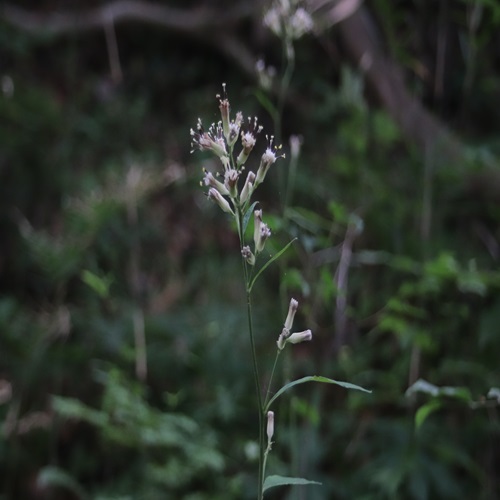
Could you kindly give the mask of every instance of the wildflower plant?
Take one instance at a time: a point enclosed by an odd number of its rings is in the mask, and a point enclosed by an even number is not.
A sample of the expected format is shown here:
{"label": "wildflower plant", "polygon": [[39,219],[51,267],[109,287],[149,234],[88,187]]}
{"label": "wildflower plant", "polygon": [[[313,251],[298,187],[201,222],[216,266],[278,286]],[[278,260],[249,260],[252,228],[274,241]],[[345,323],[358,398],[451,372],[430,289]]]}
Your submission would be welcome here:
{"label": "wildflower plant", "polygon": [[[265,392],[260,374],[261,368],[258,363],[252,314],[253,290],[255,283],[269,265],[280,257],[292,245],[293,240],[274,255],[265,260],[263,250],[272,233],[268,225],[264,222],[263,211],[253,199],[256,189],[264,182],[271,167],[279,160],[284,160],[285,156],[281,151],[281,145],[275,144],[273,135],[265,135],[267,146],[260,159],[256,172],[246,169],[246,164],[263,129],[256,117],[244,119],[241,112],[237,112],[233,119],[225,83],[221,95],[217,95],[221,117],[220,121],[205,129],[200,118],[195,129],[190,129],[193,150],[209,151],[219,159],[222,166],[221,172],[215,173],[205,170],[202,184],[207,188],[207,197],[234,219],[239,237],[243,279],[246,293],[247,323],[250,343],[249,360],[252,364],[256,391],[257,415],[259,430],[259,463],[257,489],[257,499],[262,500],[266,490],[274,486],[300,484],[321,484],[301,478],[272,475],[266,477],[267,458],[272,448],[275,425],[275,413],[271,408],[278,398],[289,389],[296,385],[312,381],[339,385],[345,388],[371,392],[356,385],[319,376],[307,376],[288,383],[274,392],[273,379],[280,354],[288,346],[312,340],[312,332],[309,328],[300,332],[293,332],[293,323],[299,304],[294,298],[290,299],[288,313],[275,342],[276,353]],[[248,236],[248,224],[253,217],[253,236]]]}

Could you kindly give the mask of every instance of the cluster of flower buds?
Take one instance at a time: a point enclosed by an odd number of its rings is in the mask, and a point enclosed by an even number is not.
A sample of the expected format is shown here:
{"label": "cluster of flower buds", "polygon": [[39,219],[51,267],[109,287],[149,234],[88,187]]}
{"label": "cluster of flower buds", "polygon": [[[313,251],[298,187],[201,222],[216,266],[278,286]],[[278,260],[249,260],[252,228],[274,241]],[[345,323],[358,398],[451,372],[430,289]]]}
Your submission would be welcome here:
{"label": "cluster of flower buds", "polygon": [[277,341],[277,345],[279,350],[283,350],[283,349],[287,343],[294,344],[300,343],[306,341],[310,341],[312,338],[312,333],[310,329],[300,332],[291,333],[291,329],[293,325],[293,321],[298,307],[298,301],[292,298],[290,301],[288,313],[282,331],[279,336]]}
{"label": "cluster of flower buds", "polygon": [[244,246],[241,251],[242,257],[246,260],[249,265],[254,265],[256,260],[256,255],[263,251],[265,244],[267,240],[271,235],[271,231],[267,224],[263,222],[262,217],[262,210],[254,210],[254,245],[255,253],[251,251],[250,246]]}
{"label": "cluster of flower buds", "polygon": [[266,13],[263,20],[264,24],[279,37],[294,40],[301,38],[305,34],[312,31],[314,24],[310,14],[304,8],[300,6],[300,0],[275,0],[270,8]]}
{"label": "cluster of flower buds", "polygon": [[[284,155],[279,153],[281,146],[275,146],[273,136],[266,136],[268,144],[266,149],[261,158],[257,173],[248,171],[243,187],[239,190],[239,178],[262,130],[257,118],[249,118],[245,121],[241,112],[236,113],[235,118],[231,120],[230,107],[225,84],[223,84],[223,95],[218,95],[221,120],[217,123],[213,123],[206,131],[199,118],[196,130],[190,129],[192,152],[196,149],[203,151],[209,151],[219,158],[223,166],[223,181],[218,179],[211,172],[205,171],[203,182],[209,188],[208,197],[217,203],[223,211],[235,215],[237,207],[243,212],[248,208],[252,194],[259,184],[263,182],[270,167],[276,160]],[[241,148],[236,158],[234,150],[239,138],[241,143]]]}

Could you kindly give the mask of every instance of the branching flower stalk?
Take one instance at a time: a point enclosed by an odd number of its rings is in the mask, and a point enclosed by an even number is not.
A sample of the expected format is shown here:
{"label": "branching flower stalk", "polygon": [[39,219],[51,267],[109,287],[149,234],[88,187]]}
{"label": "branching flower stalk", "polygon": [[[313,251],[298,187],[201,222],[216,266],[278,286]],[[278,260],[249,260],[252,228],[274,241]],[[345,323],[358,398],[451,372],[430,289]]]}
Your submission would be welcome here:
{"label": "branching flower stalk", "polygon": [[[244,120],[241,112],[236,113],[235,117],[231,118],[230,105],[224,83],[222,95],[217,95],[222,120],[212,124],[206,131],[200,118],[196,130],[190,129],[193,150],[209,151],[220,159],[223,170],[219,173],[204,171],[203,184],[208,188],[207,197],[233,218],[236,224],[239,239],[242,262],[243,279],[245,287],[248,329],[258,411],[259,435],[259,467],[258,472],[257,499],[262,500],[266,489],[276,486],[288,484],[317,484],[300,478],[286,478],[279,476],[270,476],[265,479],[265,471],[274,433],[274,412],[270,410],[271,405],[285,390],[299,383],[314,381],[341,384],[345,384],[321,377],[308,377],[289,383],[272,395],[272,380],[280,354],[287,344],[294,344],[312,340],[312,330],[292,333],[293,322],[299,303],[292,297],[282,330],[278,337],[276,355],[265,396],[263,396],[259,371],[252,315],[252,290],[257,280],[269,265],[281,256],[294,241],[289,242],[286,246],[262,264],[262,254],[267,241],[271,236],[271,230],[263,219],[263,210],[256,208],[258,202],[252,202],[253,195],[257,187],[265,181],[268,171],[277,160],[286,157],[281,152],[281,146],[274,143],[274,137],[266,135],[267,147],[261,158],[256,172],[247,171],[245,180],[241,179],[246,169],[246,164],[262,131],[262,127],[256,117]],[[247,227],[253,214],[253,238],[248,242]]]}

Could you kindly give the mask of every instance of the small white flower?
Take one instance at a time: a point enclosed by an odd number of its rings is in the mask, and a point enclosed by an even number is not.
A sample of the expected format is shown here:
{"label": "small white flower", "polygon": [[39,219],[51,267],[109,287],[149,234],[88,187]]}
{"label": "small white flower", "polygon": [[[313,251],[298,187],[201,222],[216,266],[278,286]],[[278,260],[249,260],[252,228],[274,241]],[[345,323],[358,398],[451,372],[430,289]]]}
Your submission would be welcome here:
{"label": "small white flower", "polygon": [[289,30],[290,35],[292,39],[299,39],[305,34],[312,31],[314,24],[311,16],[305,9],[300,7],[293,14],[290,18],[287,27]]}
{"label": "small white flower", "polygon": [[310,341],[312,338],[312,333],[309,329],[302,332],[298,332],[294,333],[291,335],[286,339],[286,343],[297,344],[306,341]]}
{"label": "small white flower", "polygon": [[264,60],[260,59],[257,62],[255,67],[259,81],[259,85],[265,90],[269,90],[272,88],[273,82],[276,77],[276,68],[272,66],[266,66]]}
{"label": "small white flower", "polygon": [[280,151],[281,146],[273,146],[274,136],[269,136],[271,137],[265,136],[268,141],[268,146],[266,150],[262,156],[260,164],[256,177],[255,186],[259,185],[263,182],[268,171],[271,165],[276,162],[277,158],[284,158],[285,154],[276,156],[279,149]]}
{"label": "small white flower", "polygon": [[234,215],[234,213],[230,206],[228,201],[224,198],[218,190],[213,187],[209,189],[208,194],[209,199],[213,200],[214,201],[218,204],[223,211],[231,214]]}
{"label": "small white flower", "polygon": [[254,265],[256,260],[254,255],[251,250],[249,246],[244,246],[241,251],[242,256],[246,261],[249,265]]}
{"label": "small white flower", "polygon": [[242,166],[247,161],[248,157],[256,143],[256,137],[261,131],[263,127],[258,125],[258,120],[256,116],[253,121],[249,116],[248,120],[248,124],[245,131],[241,131],[241,135],[242,149],[237,159],[237,164],[238,168]]}
{"label": "small white flower", "polygon": [[300,38],[305,34],[313,30],[314,24],[311,16],[304,8],[299,6],[299,1],[295,0],[275,0],[272,7],[265,13],[263,20],[263,24],[269,28],[274,34],[281,38],[292,40]]}
{"label": "small white flower", "polygon": [[260,229],[260,237],[256,246],[255,250],[259,253],[263,251],[265,244],[267,240],[271,235],[272,234],[270,229],[267,224],[263,223],[262,222]]}
{"label": "small white flower", "polygon": [[190,131],[192,139],[191,147],[200,149],[202,151],[206,150],[211,151],[221,158],[227,157],[226,145],[224,140],[222,122],[217,124],[212,124],[207,132],[204,128],[200,119],[198,119],[197,132],[192,129]]}

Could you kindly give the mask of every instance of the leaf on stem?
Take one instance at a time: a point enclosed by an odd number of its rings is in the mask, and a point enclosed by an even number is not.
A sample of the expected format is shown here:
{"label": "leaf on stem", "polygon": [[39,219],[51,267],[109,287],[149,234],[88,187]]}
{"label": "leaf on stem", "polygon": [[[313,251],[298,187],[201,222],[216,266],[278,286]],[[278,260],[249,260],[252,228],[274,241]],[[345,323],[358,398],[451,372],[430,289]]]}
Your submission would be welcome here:
{"label": "leaf on stem", "polygon": [[252,280],[248,289],[248,291],[251,291],[257,279],[262,273],[269,265],[280,257],[291,245],[297,238],[294,238],[284,247],[267,261],[259,270]]}
{"label": "leaf on stem", "polygon": [[258,202],[259,201],[255,201],[248,209],[245,213],[243,218],[243,222],[242,235],[244,235],[246,231],[249,221],[253,213],[254,209]]}
{"label": "leaf on stem", "polygon": [[354,384],[348,382],[338,381],[326,377],[320,376],[307,376],[300,379],[291,382],[287,384],[280,389],[276,393],[267,404],[264,411],[267,412],[274,401],[287,390],[296,385],[308,382],[317,382],[338,385],[347,389],[359,390],[368,393],[373,392]]}
{"label": "leaf on stem", "polygon": [[291,477],[287,477],[276,475],[273,475],[266,477],[263,487],[263,492],[273,487],[279,486],[290,485],[321,485],[322,483],[316,481],[312,481],[302,478]]}

